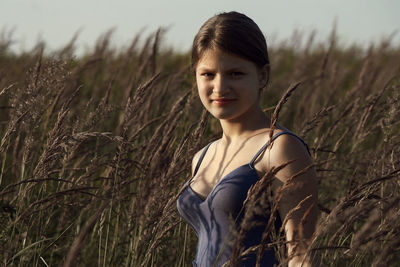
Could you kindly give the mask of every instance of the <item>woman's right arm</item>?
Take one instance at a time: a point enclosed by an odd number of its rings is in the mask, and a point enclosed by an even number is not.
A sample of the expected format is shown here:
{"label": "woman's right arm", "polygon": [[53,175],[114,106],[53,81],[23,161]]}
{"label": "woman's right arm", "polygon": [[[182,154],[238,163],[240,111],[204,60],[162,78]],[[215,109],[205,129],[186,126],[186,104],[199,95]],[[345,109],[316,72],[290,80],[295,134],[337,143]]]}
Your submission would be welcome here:
{"label": "woman's right arm", "polygon": [[276,194],[281,194],[281,198],[279,204],[279,212],[281,217],[286,223],[284,227],[287,241],[288,254],[292,257],[289,263],[289,267],[294,266],[312,266],[309,257],[304,258],[307,254],[316,226],[317,220],[317,192],[316,173],[314,168],[312,168],[312,161],[304,146],[300,141],[293,137],[288,135],[284,135],[274,141],[270,154],[272,166],[276,167],[292,160],[295,160],[276,174],[277,182],[280,186],[276,190]]}

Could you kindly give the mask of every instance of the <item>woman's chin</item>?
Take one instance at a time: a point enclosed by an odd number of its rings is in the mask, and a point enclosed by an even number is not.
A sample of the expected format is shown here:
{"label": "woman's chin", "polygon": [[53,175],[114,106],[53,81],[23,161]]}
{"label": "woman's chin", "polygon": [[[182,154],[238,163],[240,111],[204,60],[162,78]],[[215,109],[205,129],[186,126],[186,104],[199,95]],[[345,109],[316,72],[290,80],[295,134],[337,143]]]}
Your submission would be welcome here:
{"label": "woman's chin", "polygon": [[214,112],[216,113],[211,113],[213,116],[214,117],[219,120],[232,121],[240,117],[240,114],[229,112]]}

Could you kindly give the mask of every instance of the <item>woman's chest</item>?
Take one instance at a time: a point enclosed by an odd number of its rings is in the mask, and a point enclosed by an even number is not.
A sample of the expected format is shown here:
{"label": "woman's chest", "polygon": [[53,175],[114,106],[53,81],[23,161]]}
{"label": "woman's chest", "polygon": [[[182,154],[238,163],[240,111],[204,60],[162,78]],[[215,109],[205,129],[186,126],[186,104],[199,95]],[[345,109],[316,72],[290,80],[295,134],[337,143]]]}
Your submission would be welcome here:
{"label": "woman's chest", "polygon": [[250,164],[247,158],[245,160],[239,159],[230,162],[210,161],[206,162],[199,170],[193,178],[190,184],[191,188],[202,198],[204,199],[219,185],[225,188],[228,186],[232,192],[230,193],[234,194],[235,183],[245,189],[248,182],[254,182],[254,178],[258,181],[258,177],[262,177],[264,172],[257,169],[260,166],[255,166]]}
{"label": "woman's chest", "polygon": [[200,216],[203,219],[212,219],[212,217],[219,216],[225,217],[232,216],[234,217],[238,215],[248,194],[249,190],[258,180],[258,176],[254,169],[247,165],[242,165],[226,175],[226,177],[216,184],[209,193],[206,198],[202,197],[189,185],[180,197],[179,203],[180,201],[181,211],[188,213],[188,217],[195,218]]}

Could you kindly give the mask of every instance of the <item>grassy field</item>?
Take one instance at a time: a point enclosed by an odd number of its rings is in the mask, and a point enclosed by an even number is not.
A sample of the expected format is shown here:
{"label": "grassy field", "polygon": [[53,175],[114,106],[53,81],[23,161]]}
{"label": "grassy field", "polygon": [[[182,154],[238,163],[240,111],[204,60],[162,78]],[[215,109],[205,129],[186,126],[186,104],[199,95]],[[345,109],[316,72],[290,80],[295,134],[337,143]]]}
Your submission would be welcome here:
{"label": "grassy field", "polygon": [[[198,98],[193,78],[189,70],[189,55],[163,47],[161,30],[148,37],[139,36],[126,48],[117,49],[109,46],[110,38],[106,33],[91,52],[79,58],[74,57],[74,42],[57,51],[46,51],[41,43],[31,51],[15,55],[10,50],[10,40],[0,40],[0,265],[13,266],[191,266],[195,251],[196,237],[191,228],[182,221],[176,210],[176,198],[183,183],[190,178],[190,166],[193,153],[221,134],[218,122],[205,113]],[[301,82],[279,111],[279,122],[305,139],[311,150],[318,174],[319,204],[319,222],[315,239],[310,249],[313,258],[323,266],[397,266],[400,261],[400,134],[400,47],[383,40],[365,49],[355,46],[342,47],[333,33],[331,38],[324,43],[314,44],[312,35],[293,41],[283,42],[270,47],[272,73],[269,86],[263,94],[262,105],[270,115],[287,89],[297,82]],[[274,245],[284,267],[286,258],[282,237],[277,236]]]}

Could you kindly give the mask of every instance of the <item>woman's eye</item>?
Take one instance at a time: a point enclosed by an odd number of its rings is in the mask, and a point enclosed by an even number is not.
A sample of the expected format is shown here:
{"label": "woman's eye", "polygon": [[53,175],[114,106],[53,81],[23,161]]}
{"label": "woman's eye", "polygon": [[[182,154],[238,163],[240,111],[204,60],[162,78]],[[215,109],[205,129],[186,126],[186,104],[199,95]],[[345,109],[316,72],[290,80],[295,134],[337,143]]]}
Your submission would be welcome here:
{"label": "woman's eye", "polygon": [[241,76],[245,73],[242,72],[237,71],[233,72],[231,74],[232,77],[236,78]]}
{"label": "woman's eye", "polygon": [[203,73],[202,76],[209,78],[213,77],[214,75],[211,73]]}

